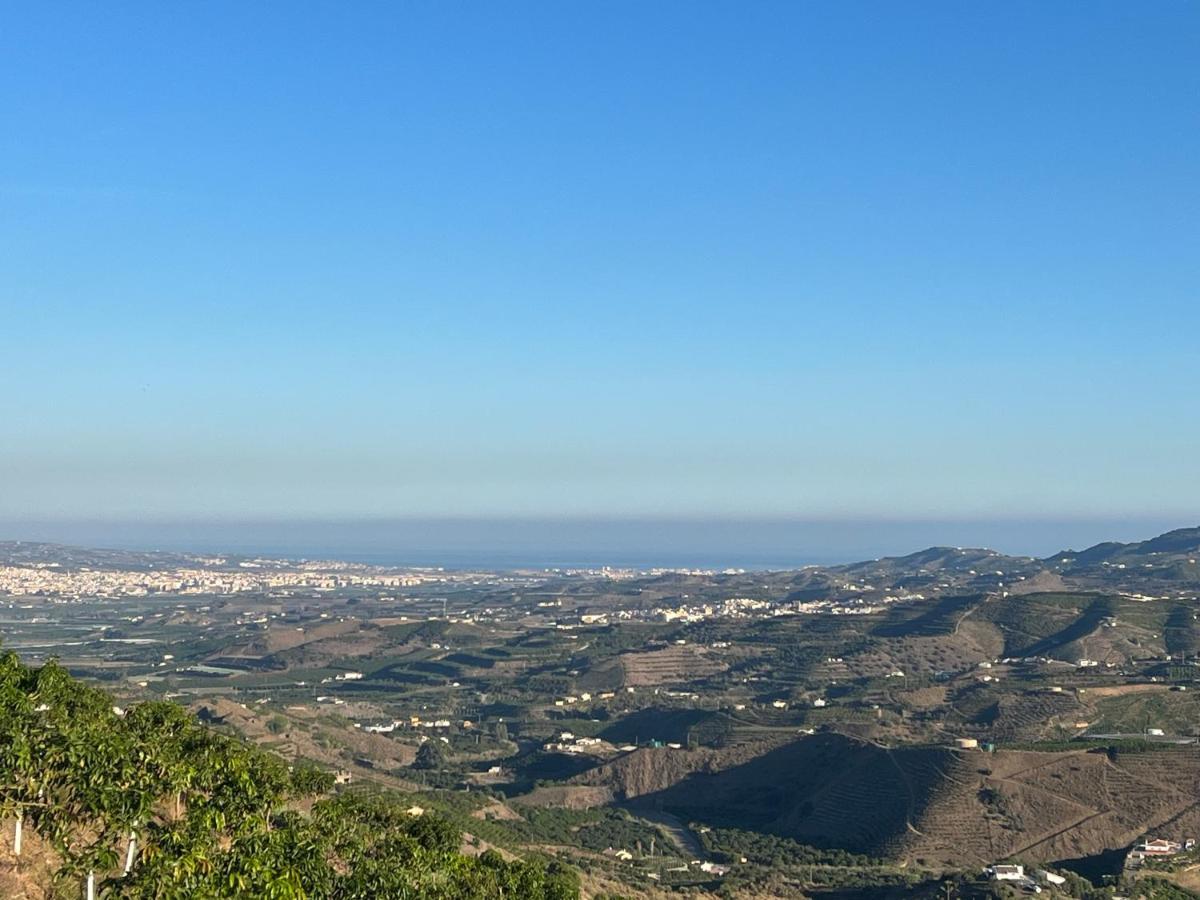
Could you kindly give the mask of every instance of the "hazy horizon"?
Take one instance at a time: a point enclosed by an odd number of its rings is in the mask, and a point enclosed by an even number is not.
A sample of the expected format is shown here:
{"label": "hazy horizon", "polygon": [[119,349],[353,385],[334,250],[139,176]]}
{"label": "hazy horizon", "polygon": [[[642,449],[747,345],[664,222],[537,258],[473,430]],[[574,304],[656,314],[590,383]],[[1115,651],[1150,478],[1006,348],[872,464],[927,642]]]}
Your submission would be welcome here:
{"label": "hazy horizon", "polygon": [[868,521],[855,520],[471,519],[467,518],[380,521],[124,521],[0,521],[0,540],[43,541],[95,548],[337,559],[383,565],[438,566],[448,568],[550,568],[579,566],[678,567],[780,569],[833,564],[906,554],[934,546],[987,547],[1010,555],[1047,556],[1064,549],[1079,550],[1107,540],[1135,541],[1196,522],[1163,519]]}

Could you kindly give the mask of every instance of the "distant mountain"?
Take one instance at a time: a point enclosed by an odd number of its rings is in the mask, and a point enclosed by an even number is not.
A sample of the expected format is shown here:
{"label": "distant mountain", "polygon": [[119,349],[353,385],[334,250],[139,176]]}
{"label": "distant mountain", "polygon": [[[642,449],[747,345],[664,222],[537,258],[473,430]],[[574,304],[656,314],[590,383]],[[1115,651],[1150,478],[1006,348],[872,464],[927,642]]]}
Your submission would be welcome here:
{"label": "distant mountain", "polygon": [[1180,528],[1137,543],[1103,542],[1083,550],[1065,550],[1044,559],[1010,556],[985,548],[932,547],[907,555],[860,562],[818,570],[825,576],[919,590],[926,586],[951,587],[966,590],[1026,590],[1036,584],[1054,585],[1053,590],[1070,585],[1091,590],[1104,588],[1152,593],[1167,589],[1200,588],[1200,527]]}
{"label": "distant mountain", "polygon": [[1110,559],[1129,545],[1116,542],[1103,542],[1092,547],[1082,551],[1067,550],[1048,558],[1047,563],[1054,565],[1088,565],[1098,563]]}
{"label": "distant mountain", "polygon": [[83,548],[55,543],[24,541],[0,541],[0,564],[24,566],[53,565],[67,569],[80,568],[127,570],[174,566],[194,565],[202,558],[195,555],[157,551],[141,551]]}
{"label": "distant mountain", "polygon": [[859,562],[834,567],[830,570],[849,574],[906,574],[950,572],[965,573],[992,570],[1024,572],[1047,567],[1078,566],[1092,566],[1102,563],[1143,562],[1146,556],[1200,556],[1200,526],[1176,529],[1140,542],[1103,542],[1081,551],[1065,550],[1044,559],[1030,557],[1010,556],[988,548],[964,548],[936,546],[906,555]]}
{"label": "distant mountain", "polygon": [[1046,566],[1059,572],[1066,577],[1115,579],[1128,584],[1136,572],[1136,578],[1147,583],[1160,582],[1175,584],[1182,582],[1200,582],[1200,526],[1176,529],[1144,541],[1128,543],[1104,542],[1080,551],[1063,551],[1045,560]]}
{"label": "distant mountain", "polygon": [[1133,546],[1138,548],[1137,552],[1146,553],[1195,553],[1200,551],[1200,527],[1179,528]]}
{"label": "distant mountain", "polygon": [[1004,567],[1025,569],[1038,561],[1028,557],[1011,557],[986,548],[931,547],[924,550],[898,557],[888,557],[841,566],[837,570],[849,573],[872,572],[888,573],[943,572],[968,573],[972,571],[1004,569]]}
{"label": "distant mountain", "polygon": [[1078,562],[1098,562],[1123,557],[1133,557],[1163,554],[1193,554],[1200,553],[1200,526],[1173,530],[1145,541],[1130,543],[1104,542],[1077,553],[1073,551],[1064,551],[1049,558],[1046,562],[1060,562],[1065,558],[1072,558]]}

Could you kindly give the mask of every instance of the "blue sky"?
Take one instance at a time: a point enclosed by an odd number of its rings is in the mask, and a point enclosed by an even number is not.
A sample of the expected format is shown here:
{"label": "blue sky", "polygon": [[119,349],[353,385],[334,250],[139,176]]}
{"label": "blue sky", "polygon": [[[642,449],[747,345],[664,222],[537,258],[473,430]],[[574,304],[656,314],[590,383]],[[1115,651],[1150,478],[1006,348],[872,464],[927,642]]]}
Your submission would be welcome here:
{"label": "blue sky", "polygon": [[1171,3],[373,3],[35,4],[9,10],[0,37],[0,353],[0,520],[443,517],[1192,518],[1200,500],[1197,347],[1200,227],[1199,4]]}

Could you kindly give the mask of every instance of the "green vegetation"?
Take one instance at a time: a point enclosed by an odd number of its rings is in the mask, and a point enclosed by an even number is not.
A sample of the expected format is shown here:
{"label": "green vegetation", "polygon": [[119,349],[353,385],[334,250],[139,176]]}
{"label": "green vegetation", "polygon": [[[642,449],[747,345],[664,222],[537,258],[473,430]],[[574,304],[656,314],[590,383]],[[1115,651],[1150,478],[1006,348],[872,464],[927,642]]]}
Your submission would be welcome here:
{"label": "green vegetation", "polygon": [[1136,738],[1122,739],[1079,739],[1059,741],[1043,741],[1009,742],[996,746],[1005,750],[1022,750],[1044,752],[1063,752],[1080,751],[1105,752],[1114,757],[1119,753],[1171,752],[1176,749],[1176,745]]}
{"label": "green vegetation", "polygon": [[1136,886],[1136,895],[1142,900],[1195,900],[1199,895],[1186,889],[1165,878],[1152,876],[1138,879]]}
{"label": "green vegetation", "polygon": [[1136,693],[1105,698],[1097,703],[1099,719],[1093,723],[1091,730],[1102,733],[1138,733],[1147,728],[1158,728],[1171,735],[1184,735],[1195,734],[1200,728],[1200,691],[1178,692],[1163,690],[1152,692]]}
{"label": "green vegetation", "polygon": [[[489,898],[505,896],[562,900],[578,896],[577,878],[569,869],[532,862],[507,862],[493,852],[475,858],[459,854],[460,832],[443,819],[409,816],[395,797],[329,796],[333,776],[312,767],[288,768],[279,758],[195,724],[181,707],[161,702],[140,703],[121,714],[106,693],[79,683],[53,662],[35,670],[22,665],[13,653],[0,654],[0,817],[15,822],[14,854],[36,834],[56,863],[55,892],[74,897],[90,881],[101,896],[174,899],[236,897],[301,898]],[[306,798],[318,798],[307,813],[300,811]]]}
{"label": "green vegetation", "polygon": [[569,844],[600,852],[610,848],[634,851],[640,846],[643,852],[649,852],[653,840],[662,855],[665,842],[658,830],[635,819],[627,813],[616,809],[573,810],[558,808],[521,807],[523,821],[506,822],[506,827],[523,840],[530,843]]}
{"label": "green vegetation", "polygon": [[438,770],[446,764],[447,756],[445,746],[441,741],[434,739],[426,741],[419,747],[415,758],[412,767],[419,770]]}
{"label": "green vegetation", "polygon": [[817,866],[864,867],[884,865],[881,860],[836,849],[822,849],[803,844],[788,838],[731,828],[700,829],[700,837],[704,848],[716,858],[725,862],[735,862],[744,857],[749,862],[773,867],[794,866]]}

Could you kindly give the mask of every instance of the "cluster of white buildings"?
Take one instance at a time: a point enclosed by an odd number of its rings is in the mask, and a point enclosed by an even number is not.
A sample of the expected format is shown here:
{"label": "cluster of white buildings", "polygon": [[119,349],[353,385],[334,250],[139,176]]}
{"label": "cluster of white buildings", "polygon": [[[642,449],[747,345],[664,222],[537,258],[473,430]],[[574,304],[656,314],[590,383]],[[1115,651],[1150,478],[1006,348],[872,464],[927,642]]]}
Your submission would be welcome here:
{"label": "cluster of white buildings", "polygon": [[68,599],[143,596],[162,594],[232,594],[267,591],[283,588],[304,588],[328,590],[349,587],[403,587],[422,583],[431,577],[421,574],[319,569],[306,565],[288,568],[267,568],[256,563],[244,564],[237,569],[187,567],[163,569],[67,569],[54,562],[27,566],[0,566],[0,594],[15,596],[41,596]]}
{"label": "cluster of white buildings", "polygon": [[[593,701],[593,695],[589,692],[582,692],[578,695],[567,695],[554,701],[554,705],[558,707],[572,706],[578,703],[585,703]],[[615,696],[615,692],[611,691],[605,691],[595,695],[596,699],[603,700],[612,700]],[[634,687],[626,687],[625,691],[631,694],[635,692]]]}
{"label": "cluster of white buildings", "polygon": [[548,752],[559,752],[572,754],[601,752],[614,749],[611,745],[599,738],[593,737],[577,737],[569,731],[560,732],[559,740],[545,743],[542,749]]}
{"label": "cluster of white buildings", "polygon": [[335,676],[322,678],[321,683],[353,681],[361,680],[365,677],[363,673],[355,671],[348,671],[344,673],[340,673]]}
{"label": "cluster of white buildings", "polygon": [[653,620],[667,622],[697,622],[715,618],[751,618],[763,615],[783,614],[775,601],[736,597],[712,603],[685,605],[674,607],[656,607],[645,610],[621,610],[606,614],[586,614],[580,617],[583,624],[605,624],[612,619],[623,620]]}
{"label": "cluster of white buildings", "polygon": [[780,610],[778,614],[791,614],[796,613],[838,615],[863,615],[881,611],[887,605],[882,602],[870,602],[863,597],[846,599],[820,599],[805,601],[797,601]]}
{"label": "cluster of white buildings", "polygon": [[[407,727],[414,729],[449,729],[453,724],[450,719],[444,718],[429,720],[424,720],[419,716],[413,715],[406,721],[397,719],[384,723],[365,724],[360,722],[354,722],[352,726],[368,733],[389,734],[397,730]],[[461,727],[465,729],[474,728],[474,723],[469,720],[462,720]]]}
{"label": "cluster of white buildings", "polygon": [[1197,844],[1193,838],[1180,842],[1159,838],[1147,838],[1136,844],[1129,852],[1126,859],[1129,865],[1139,865],[1147,859],[1160,859],[1174,856],[1182,852],[1193,850]]}

